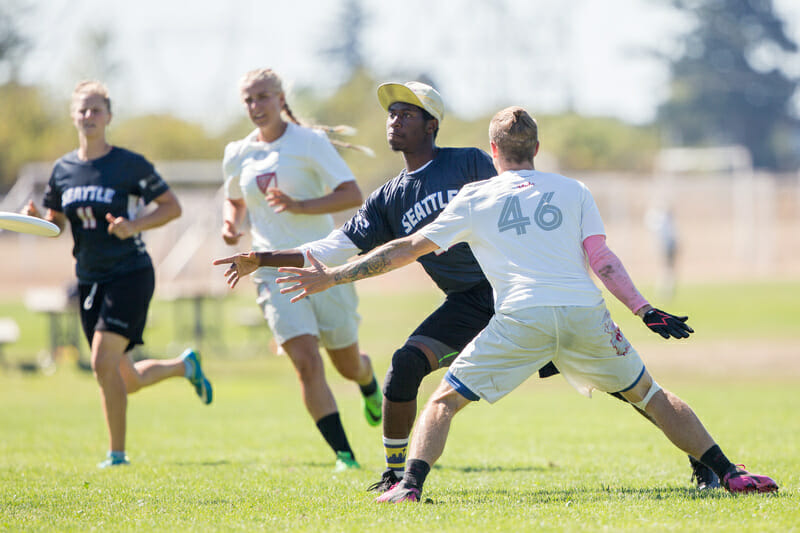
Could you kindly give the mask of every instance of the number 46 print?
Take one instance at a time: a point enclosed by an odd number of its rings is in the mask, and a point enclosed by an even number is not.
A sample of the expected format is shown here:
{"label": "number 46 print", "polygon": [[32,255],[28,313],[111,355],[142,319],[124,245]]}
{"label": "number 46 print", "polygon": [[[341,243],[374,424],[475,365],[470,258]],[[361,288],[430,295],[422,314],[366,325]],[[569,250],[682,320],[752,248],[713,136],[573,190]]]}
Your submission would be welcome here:
{"label": "number 46 print", "polygon": [[[523,216],[520,202],[518,196],[509,196],[503,207],[498,223],[498,230],[501,232],[514,228],[518,236],[526,233],[526,226],[531,225],[530,217]],[[550,202],[555,193],[553,192],[543,193],[534,214],[534,221],[540,228],[546,231],[550,231],[557,228],[561,225],[563,218],[561,210]]]}

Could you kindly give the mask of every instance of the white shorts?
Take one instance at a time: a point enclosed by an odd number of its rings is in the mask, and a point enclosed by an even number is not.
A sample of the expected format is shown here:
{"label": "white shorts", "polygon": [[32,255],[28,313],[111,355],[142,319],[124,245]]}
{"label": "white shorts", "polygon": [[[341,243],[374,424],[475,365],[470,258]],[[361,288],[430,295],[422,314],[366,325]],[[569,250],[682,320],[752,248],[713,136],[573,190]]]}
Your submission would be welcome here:
{"label": "white shorts", "polygon": [[534,307],[515,312],[514,316],[496,314],[485,329],[466,347],[451,365],[445,377],[452,386],[469,399],[485,398],[491,404],[509,393],[551,360],[570,384],[581,393],[589,397],[593,389],[609,392],[625,391],[637,382],[645,368],[639,356],[610,317],[605,305],[601,304],[595,307]]}
{"label": "white shorts", "polygon": [[274,279],[287,275],[270,269],[267,273],[262,268],[257,283],[257,302],[261,308],[276,341],[280,345],[293,338],[306,334],[316,336],[325,349],[342,349],[357,342],[360,317],[357,312],[358,299],[353,284],[348,284],[335,286],[321,293],[309,296],[295,303],[289,301],[299,293],[281,294],[280,289],[286,286],[277,284]]}

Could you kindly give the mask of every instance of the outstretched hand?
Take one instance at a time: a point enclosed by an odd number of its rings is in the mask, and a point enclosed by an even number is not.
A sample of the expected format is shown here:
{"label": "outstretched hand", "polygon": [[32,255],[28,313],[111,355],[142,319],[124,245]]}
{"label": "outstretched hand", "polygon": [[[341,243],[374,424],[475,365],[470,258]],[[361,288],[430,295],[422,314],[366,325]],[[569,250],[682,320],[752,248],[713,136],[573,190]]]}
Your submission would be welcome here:
{"label": "outstretched hand", "polygon": [[223,273],[226,278],[226,282],[232,290],[241,278],[250,274],[260,267],[259,260],[255,251],[251,251],[247,253],[242,253],[227,257],[214,260],[212,265],[230,264],[229,268]]}
{"label": "outstretched hand", "polygon": [[668,313],[656,308],[652,308],[642,316],[642,320],[649,329],[667,339],[673,337],[678,339],[683,338],[688,338],[694,331],[686,322],[689,316],[676,316]]}
{"label": "outstretched hand", "polygon": [[319,293],[335,285],[333,273],[327,266],[314,257],[311,251],[307,251],[307,257],[312,266],[307,268],[287,267],[278,268],[279,272],[284,272],[294,274],[276,279],[276,283],[295,283],[292,285],[282,288],[280,292],[284,294],[292,292],[303,291],[299,294],[291,299],[292,303],[299,301],[309,295]]}

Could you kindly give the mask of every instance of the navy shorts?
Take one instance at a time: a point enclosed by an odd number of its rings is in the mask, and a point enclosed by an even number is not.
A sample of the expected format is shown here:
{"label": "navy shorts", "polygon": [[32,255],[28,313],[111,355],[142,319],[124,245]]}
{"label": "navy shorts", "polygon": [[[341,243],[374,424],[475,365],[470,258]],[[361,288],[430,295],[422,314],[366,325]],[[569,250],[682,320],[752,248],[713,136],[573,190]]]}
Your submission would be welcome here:
{"label": "navy shorts", "polygon": [[126,352],[138,344],[143,344],[143,334],[149,306],[155,287],[155,277],[153,268],[149,267],[131,272],[104,283],[79,283],[79,297],[80,315],[84,333],[91,347],[94,331],[108,331],[116,333],[130,340]]}

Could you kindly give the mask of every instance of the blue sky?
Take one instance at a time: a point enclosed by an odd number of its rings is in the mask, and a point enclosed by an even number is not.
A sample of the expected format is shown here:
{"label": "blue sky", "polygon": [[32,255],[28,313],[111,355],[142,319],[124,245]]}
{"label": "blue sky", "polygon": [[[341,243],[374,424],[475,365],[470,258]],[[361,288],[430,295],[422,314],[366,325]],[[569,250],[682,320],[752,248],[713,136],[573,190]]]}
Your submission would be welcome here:
{"label": "blue sky", "polygon": [[[558,112],[570,106],[582,114],[615,116],[635,123],[648,121],[666,92],[667,72],[661,64],[641,52],[648,47],[669,53],[674,36],[685,26],[683,21],[666,8],[663,0],[565,0],[557,3],[544,0],[454,0],[450,1],[406,0],[401,10],[396,2],[362,2],[371,18],[364,36],[365,61],[380,81],[407,80],[423,72],[431,76],[444,96],[448,112],[469,118],[512,103],[522,105],[536,113]],[[108,81],[118,115],[164,111],[204,124],[210,129],[223,126],[241,114],[236,91],[237,77],[251,68],[267,66],[277,69],[289,86],[311,87],[323,93],[332,90],[341,80],[341,72],[329,66],[319,53],[333,36],[340,3],[321,0],[295,2],[254,0],[196,0],[190,3],[155,0],[27,0],[32,9],[19,22],[35,46],[21,72],[22,81],[47,87],[55,97],[66,98],[77,79],[97,75],[86,52],[85,37],[96,26],[112,30],[111,59],[118,66],[117,75]],[[789,34],[800,44],[800,1],[775,0],[776,9],[786,17]],[[800,61],[794,60],[785,70],[800,77]]]}

